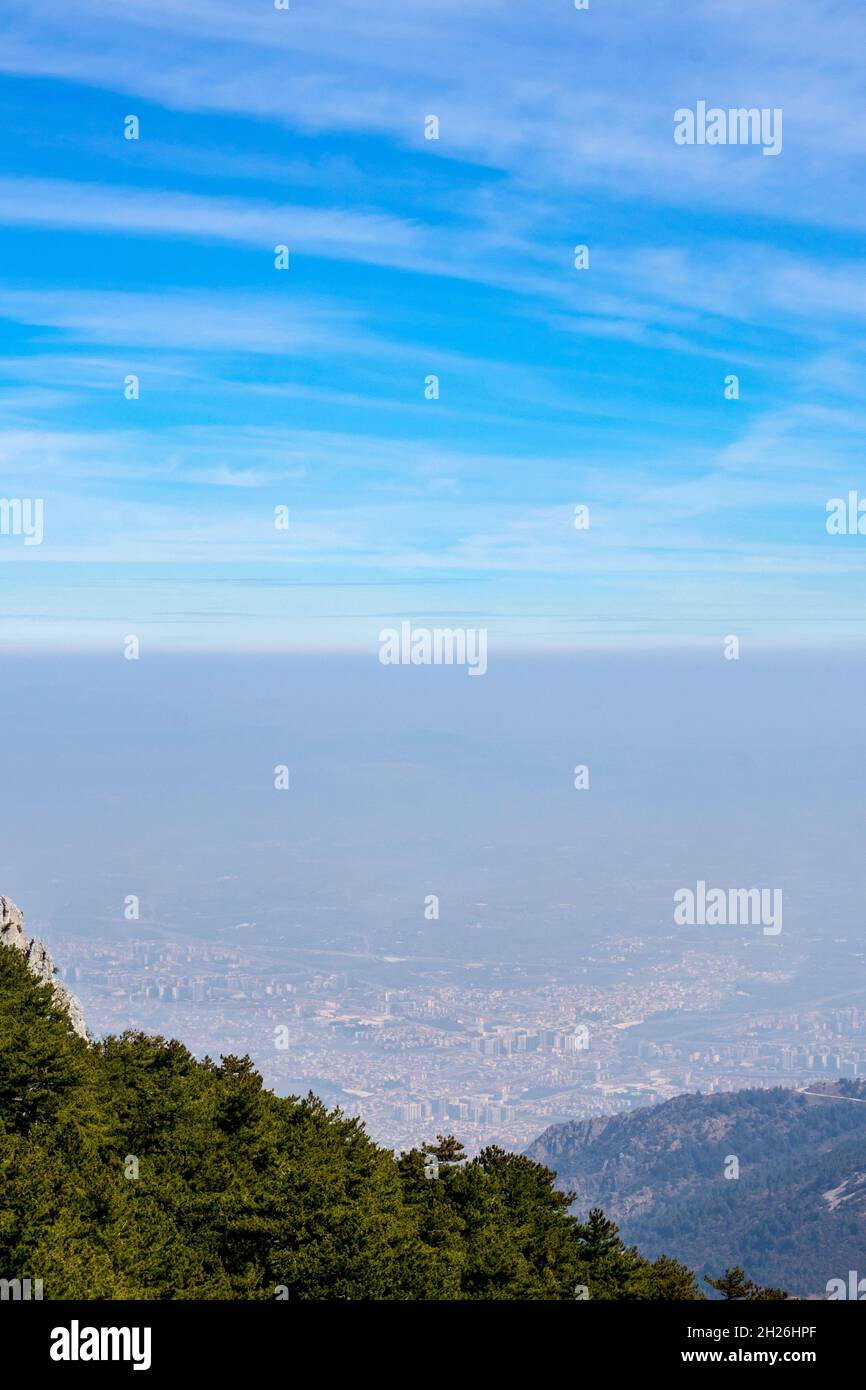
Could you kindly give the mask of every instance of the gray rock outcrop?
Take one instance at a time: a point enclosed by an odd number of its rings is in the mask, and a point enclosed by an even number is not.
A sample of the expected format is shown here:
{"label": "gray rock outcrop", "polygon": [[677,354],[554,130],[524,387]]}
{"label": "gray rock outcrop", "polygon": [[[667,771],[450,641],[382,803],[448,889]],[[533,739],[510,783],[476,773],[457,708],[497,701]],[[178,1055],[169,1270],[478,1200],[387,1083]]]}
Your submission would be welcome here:
{"label": "gray rock outcrop", "polygon": [[82,1008],[79,1001],[64,983],[56,978],[56,969],[52,956],[42,940],[36,937],[29,941],[25,932],[23,914],[15,904],[5,897],[0,897],[0,944],[20,950],[25,956],[31,973],[43,982],[51,985],[57,1005],[66,1012],[75,1033],[86,1039],[86,1027]]}

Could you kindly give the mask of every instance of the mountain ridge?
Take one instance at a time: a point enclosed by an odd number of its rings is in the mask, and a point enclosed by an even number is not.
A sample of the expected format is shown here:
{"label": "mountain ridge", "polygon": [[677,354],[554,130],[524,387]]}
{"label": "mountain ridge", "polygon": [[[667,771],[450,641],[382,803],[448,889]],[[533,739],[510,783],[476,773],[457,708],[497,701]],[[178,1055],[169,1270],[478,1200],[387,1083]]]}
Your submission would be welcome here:
{"label": "mountain ridge", "polygon": [[701,1273],[718,1264],[746,1266],[756,1279],[785,1287],[796,1296],[825,1297],[828,1283],[864,1263],[863,1246],[866,1239],[866,1105],[829,1084],[822,1089],[747,1089],[722,1095],[687,1094],[636,1111],[548,1127],[525,1153],[557,1171],[557,1186],[575,1194],[575,1212],[599,1204],[618,1225],[624,1239],[650,1256],[661,1250]]}

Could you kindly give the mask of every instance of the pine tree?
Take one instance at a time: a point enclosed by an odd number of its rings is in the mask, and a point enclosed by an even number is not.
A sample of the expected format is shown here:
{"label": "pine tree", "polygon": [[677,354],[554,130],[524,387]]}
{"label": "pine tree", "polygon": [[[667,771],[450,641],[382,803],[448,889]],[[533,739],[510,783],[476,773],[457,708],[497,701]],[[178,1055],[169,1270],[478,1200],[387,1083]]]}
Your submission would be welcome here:
{"label": "pine tree", "polygon": [[778,1300],[787,1298],[787,1293],[779,1289],[757,1285],[747,1277],[739,1265],[725,1270],[724,1275],[717,1280],[705,1275],[705,1282],[723,1294],[726,1300]]}

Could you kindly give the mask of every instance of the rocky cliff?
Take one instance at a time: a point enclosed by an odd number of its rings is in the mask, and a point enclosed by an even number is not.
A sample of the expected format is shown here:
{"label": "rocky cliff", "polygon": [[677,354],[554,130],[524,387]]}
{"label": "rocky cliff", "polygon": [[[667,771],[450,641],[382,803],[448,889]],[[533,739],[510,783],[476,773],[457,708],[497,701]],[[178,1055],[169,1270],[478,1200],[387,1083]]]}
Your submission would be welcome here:
{"label": "rocky cliff", "polygon": [[56,970],[51,954],[41,939],[35,937],[29,942],[25,931],[23,915],[19,908],[7,898],[0,896],[0,944],[20,950],[26,957],[29,969],[40,980],[52,986],[57,1004],[67,1013],[73,1030],[81,1037],[86,1037],[86,1027],[82,1009],[78,1000],[63,982],[55,978]]}

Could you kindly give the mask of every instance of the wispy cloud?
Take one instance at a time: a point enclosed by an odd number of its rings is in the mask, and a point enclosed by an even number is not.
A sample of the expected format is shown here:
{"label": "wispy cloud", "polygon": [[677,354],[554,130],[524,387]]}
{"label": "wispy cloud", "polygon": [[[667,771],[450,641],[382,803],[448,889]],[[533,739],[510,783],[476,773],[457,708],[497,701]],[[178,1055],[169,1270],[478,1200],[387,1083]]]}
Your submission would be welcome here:
{"label": "wispy cloud", "polygon": [[[184,643],[367,643],[377,614],[428,611],[484,612],[504,640],[572,642],[576,630],[692,633],[739,613],[765,631],[813,630],[821,610],[847,624],[860,612],[863,562],[856,544],[833,543],[823,526],[825,499],[858,484],[866,423],[861,340],[866,288],[860,254],[864,137],[859,54],[866,15],[852,0],[823,9],[807,0],[696,0],[687,13],[671,0],[619,5],[507,7],[484,0],[363,7],[349,0],[282,11],[223,0],[154,0],[142,6],[9,0],[0,51],[16,122],[0,193],[5,285],[0,291],[1,495],[45,496],[47,537],[40,548],[0,544],[8,604],[0,635],[19,638],[28,611],[38,631],[109,642],[127,621]],[[679,148],[672,139],[673,110],[696,101],[784,108],[784,151],[774,160],[751,148]],[[141,114],[142,140],[122,140],[126,113]],[[591,530],[574,532],[573,506],[591,506]],[[275,504],[291,507],[290,533],[274,531]],[[293,256],[287,276],[272,268],[276,244]],[[126,374],[140,375],[140,400],[123,397]],[[427,114],[440,117],[440,140],[423,139]],[[591,248],[586,273],[572,264],[577,243]],[[737,401],[722,394],[728,373],[741,377]]]}

